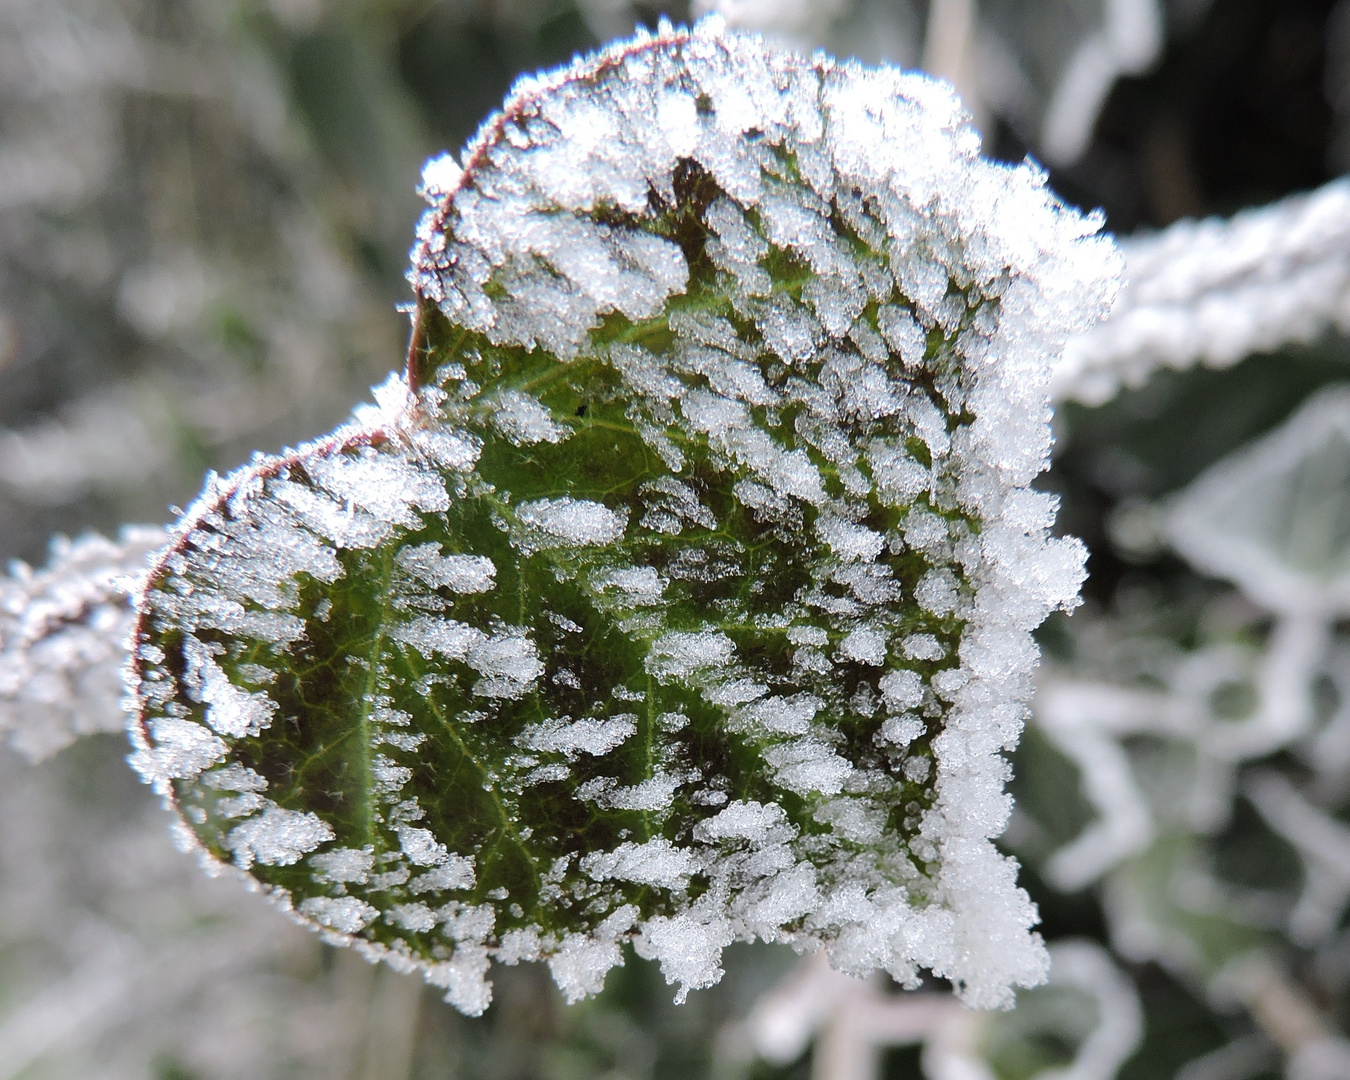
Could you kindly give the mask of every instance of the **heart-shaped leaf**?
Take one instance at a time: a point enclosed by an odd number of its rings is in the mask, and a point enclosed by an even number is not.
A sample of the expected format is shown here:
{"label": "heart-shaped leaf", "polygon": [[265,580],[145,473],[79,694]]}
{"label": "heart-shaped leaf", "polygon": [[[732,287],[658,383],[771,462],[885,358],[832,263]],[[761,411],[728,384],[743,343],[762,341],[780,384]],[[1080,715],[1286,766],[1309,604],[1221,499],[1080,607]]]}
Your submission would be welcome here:
{"label": "heart-shaped leaf", "polygon": [[545,959],[569,1000],[597,991],[629,940],[685,992],[717,981],[722,947],[741,938],[827,946],[835,965],[859,973],[882,968],[911,983],[922,966],[952,978],[972,1004],[998,1005],[1046,971],[1032,906],[990,841],[1006,823],[1005,759],[1021,728],[1036,651],[1029,633],[1054,606],[1072,606],[1083,569],[1081,545],[1048,537],[1055,502],[1027,486],[1047,461],[1048,367],[1069,333],[1101,315],[1114,288],[1115,254],[1090,220],[1060,207],[1035,169],[987,163],[949,90],[920,76],[798,57],[708,23],[633,41],[521,86],[459,164],[433,160],[411,276],[418,298],[409,368],[332,437],[213,482],[183,520],[142,594],[133,677],[139,769],[168,795],[209,857],[233,862],[304,919],[395,964],[422,968],[460,1009],[479,1013],[490,1000],[489,963]]}

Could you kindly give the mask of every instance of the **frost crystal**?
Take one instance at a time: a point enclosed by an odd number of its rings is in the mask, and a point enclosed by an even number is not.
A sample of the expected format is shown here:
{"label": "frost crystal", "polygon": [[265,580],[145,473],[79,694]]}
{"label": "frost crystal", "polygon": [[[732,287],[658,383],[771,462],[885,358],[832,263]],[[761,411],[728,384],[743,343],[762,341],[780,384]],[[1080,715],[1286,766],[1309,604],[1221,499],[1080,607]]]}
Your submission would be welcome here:
{"label": "frost crystal", "polygon": [[882,968],[911,984],[922,967],[951,979],[968,1003],[997,1007],[1046,974],[1034,909],[991,841],[1006,825],[1005,758],[1020,733],[1037,652],[1030,633],[1051,609],[1075,604],[1084,551],[1049,535],[1055,500],[1027,487],[1047,462],[1048,375],[1067,338],[1104,314],[1114,291],[1117,260],[1098,223],[1062,208],[1033,167],[987,163],[951,92],[921,76],[783,53],[707,20],[691,31],[664,30],[522,83],[458,164],[446,156],[429,164],[411,278],[419,298],[409,368],[332,437],[212,482],[178,527],[141,597],[135,670],[137,767],[175,802],[209,855],[235,863],[326,934],[401,965],[418,964],[456,1007],[478,1013],[489,1003],[491,961],[545,960],[569,1000],[597,992],[629,941],[685,992],[718,981],[723,947],[753,937],[827,950],[835,966],[859,974]]}

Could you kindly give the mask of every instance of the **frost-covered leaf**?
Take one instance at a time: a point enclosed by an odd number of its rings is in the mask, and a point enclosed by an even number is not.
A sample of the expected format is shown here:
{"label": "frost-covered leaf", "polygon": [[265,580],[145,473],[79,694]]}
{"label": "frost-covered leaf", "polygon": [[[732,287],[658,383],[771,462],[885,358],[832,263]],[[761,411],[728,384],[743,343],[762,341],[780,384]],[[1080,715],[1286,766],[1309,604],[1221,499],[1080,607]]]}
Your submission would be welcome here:
{"label": "frost-covered leaf", "polygon": [[1254,927],[1238,905],[1225,905],[1206,893],[1204,853],[1195,837],[1177,833],[1161,837],[1143,856],[1118,869],[1107,882],[1104,900],[1111,927],[1112,945],[1119,954],[1133,963],[1155,961],[1182,977],[1208,981],[1235,960],[1268,945],[1269,936],[1262,928]]}
{"label": "frost-covered leaf", "polygon": [[137,767],[175,802],[207,853],[247,871],[302,918],[399,966],[418,967],[468,1013],[488,1005],[490,963],[544,959],[569,1000],[596,992],[628,940],[685,991],[717,981],[723,946],[748,938],[827,947],[837,967],[913,979],[921,966],[952,978],[970,1003],[999,1006],[1046,971],[1032,906],[990,841],[1006,824],[1005,759],[1021,728],[1036,652],[1030,633],[1051,609],[1075,603],[1083,549],[1048,535],[1055,500],[1027,487],[1046,462],[1048,372],[1067,335],[1101,316],[1115,287],[1116,257],[1093,221],[1061,208],[1034,169],[985,163],[950,91],[919,76],[786,54],[706,21],[692,32],[664,30],[522,84],[459,163],[447,156],[430,161],[411,277],[419,299],[409,369],[334,436],[212,482],[178,527],[143,596],[135,663]]}
{"label": "frost-covered leaf", "polygon": [[1168,512],[1167,531],[1172,544],[1199,570],[1234,580],[1249,596],[1272,611],[1332,618],[1350,614],[1350,388],[1338,384],[1319,392],[1278,429],[1217,463],[1174,499]]}

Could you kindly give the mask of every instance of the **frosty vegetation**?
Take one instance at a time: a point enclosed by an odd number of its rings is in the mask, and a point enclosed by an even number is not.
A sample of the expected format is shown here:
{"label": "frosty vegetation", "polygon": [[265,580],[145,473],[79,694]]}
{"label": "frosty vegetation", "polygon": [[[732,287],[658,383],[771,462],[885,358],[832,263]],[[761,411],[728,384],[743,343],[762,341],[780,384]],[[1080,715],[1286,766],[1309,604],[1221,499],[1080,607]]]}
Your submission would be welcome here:
{"label": "frosty vegetation", "polygon": [[1338,179],[1313,192],[1240,213],[1227,220],[1183,221],[1158,234],[1131,239],[1122,245],[1129,280],[1109,321],[1069,345],[1051,383],[1053,397],[1098,404],[1109,400],[1122,388],[1140,386],[1159,368],[1183,369],[1199,363],[1216,369],[1230,366],[1250,355],[1296,342],[1312,342],[1329,332],[1350,329],[1350,184]]}
{"label": "frosty vegetation", "polygon": [[209,483],[155,563],[140,600],[131,677],[137,769],[177,806],[208,863],[230,862],[301,919],[400,968],[418,968],[466,1013],[487,1007],[490,963],[544,960],[569,1000],[597,992],[629,940],[685,993],[719,979],[721,949],[734,940],[785,941],[857,974],[883,968],[910,984],[922,967],[951,978],[969,1004],[997,1007],[1044,977],[1047,961],[1013,863],[990,845],[1007,823],[1006,760],[1023,723],[1037,651],[1029,633],[1055,607],[1072,607],[1082,573],[1082,546],[1048,536],[1055,502],[1027,486],[1046,465],[1048,376],[1067,338],[1105,313],[1119,267],[1095,220],[1063,209],[1032,168],[987,164],[950,91],[919,76],[785,54],[707,21],[691,32],[666,29],[521,85],[460,162],[430,161],[411,278],[418,297],[409,367],[331,437]]}
{"label": "frosty vegetation", "polygon": [[[1207,591],[1140,609],[1074,619],[1071,660],[1043,671],[1036,700],[1035,727],[1077,770],[1090,813],[1080,832],[1055,847],[1024,817],[1020,853],[1038,859],[1053,886],[1069,892],[1100,881],[1114,951],[1133,963],[1158,963],[1175,976],[1260,1018],[1260,1036],[1230,1042],[1188,1065],[1184,1075],[1234,1075],[1286,1057],[1288,1077],[1341,1077],[1350,1069],[1350,1045],[1315,994],[1294,973],[1293,950],[1313,957],[1325,985],[1342,993],[1350,978],[1343,956],[1345,911],[1350,902],[1350,832],[1342,821],[1350,777],[1350,656],[1343,628],[1347,609],[1347,477],[1350,473],[1350,393],[1341,382],[1315,392],[1278,427],[1221,459],[1151,510],[1158,540],[1212,581]],[[1276,887],[1236,880],[1216,856],[1245,803],[1279,844],[1290,865]],[[1294,318],[1284,329],[1296,335],[1302,322]]]}
{"label": "frosty vegetation", "polygon": [[137,586],[148,556],[168,540],[164,529],[149,527],[125,528],[118,543],[91,534],[76,541],[57,540],[48,564],[39,571],[17,564],[8,577],[0,578],[0,733],[7,734],[10,745],[33,761],[55,753],[83,735],[101,731],[121,731],[126,719],[119,705],[121,669],[126,661],[124,644],[134,620],[126,599]]}
{"label": "frosty vegetation", "polygon": [[[818,948],[747,1009],[786,959],[780,949],[733,950],[726,978],[675,1014],[645,993],[657,965],[610,976],[605,996],[584,1009],[558,1009],[540,988],[547,966],[494,972],[497,1018],[466,1024],[432,1007],[414,977],[331,953],[242,891],[238,880],[279,875],[264,859],[297,856],[305,888],[291,895],[343,900],[337,882],[388,925],[412,881],[379,892],[374,846],[328,841],[299,852],[325,824],[350,831],[349,817],[285,785],[286,746],[253,771],[270,785],[221,767],[230,848],[212,846],[214,881],[165,843],[165,817],[119,784],[122,751],[108,736],[57,749],[87,733],[122,725],[114,704],[130,621],[126,594],[164,533],[58,542],[41,570],[16,565],[0,580],[0,735],[38,766],[0,757],[0,1076],[217,1076],[532,1071],[522,1060],[581,1062],[585,1075],[700,1073],[683,1052],[714,1059],[717,1075],[757,1075],[808,1054],[820,1080],[871,1080],[887,1046],[917,1045],[929,1079],[1177,1074],[1178,1080],[1216,1080],[1264,1071],[1304,1080],[1350,1077],[1350,1046],[1339,1034],[1350,992],[1350,640],[1345,636],[1345,515],[1350,396],[1328,386],[1343,379],[1347,231],[1344,182],[1229,219],[1182,223],[1123,241],[1129,283],[1112,319],[1071,342],[1051,379],[1063,451],[1050,485],[1065,486],[1105,571],[1092,601],[1043,639],[1051,646],[1017,758],[1017,802],[1001,842],[1067,910],[1099,912],[1107,951],[1081,941],[1049,910],[1049,980],[1007,1012],[970,1012],[944,993],[895,994],[889,980],[842,974]],[[326,429],[396,346],[359,324],[390,305],[349,265],[343,215],[373,206],[403,244],[410,214],[394,203],[416,164],[384,139],[398,118],[381,109],[380,85],[356,79],[357,97],[378,113],[352,136],[381,167],[356,200],[318,197],[330,179],[300,127],[278,127],[290,106],[292,48],[252,56],[228,5],[184,8],[171,29],[140,0],[111,6],[82,0],[15,0],[0,37],[20,27],[8,107],[22,117],[5,152],[11,174],[0,349],[12,424],[0,437],[4,516],[12,551],[95,516],[122,521],[157,513],[200,458],[231,462],[251,448]],[[1154,0],[1093,6],[1111,24],[1074,24],[1069,1],[984,0],[955,57],[970,67],[925,66],[955,79],[978,117],[982,98],[1049,161],[1052,125],[1096,103],[1082,91],[1127,8],[1143,14]],[[534,454],[574,447],[582,436],[574,410],[519,382],[476,376],[493,412],[476,471],[512,494],[530,531],[511,550],[558,556],[570,520],[591,537],[626,542],[647,511],[595,490],[485,472],[493,449]],[[644,735],[642,701],[606,713],[552,708],[524,721],[510,750],[588,781],[581,805],[639,839],[633,801],[664,800],[671,772],[649,775],[619,759]],[[392,555],[396,570],[448,602],[493,603],[501,625],[487,625],[476,609],[419,613],[479,628],[524,627],[550,665],[554,647],[497,595],[516,581],[515,567],[476,541],[413,536]],[[894,0],[715,4],[781,33],[790,15],[827,51],[918,61],[915,10]],[[520,897],[482,898],[481,852],[445,837],[407,832],[412,877],[436,870],[450,892],[416,896],[438,915],[447,897],[494,908],[494,919]],[[653,554],[606,572],[599,592],[663,605],[672,631],[695,633]],[[681,538],[719,529],[727,504],[666,491]],[[413,709],[416,730],[389,730],[411,753],[384,752],[396,766],[438,769],[448,760]],[[326,5],[266,4],[341,41],[372,31]],[[419,389],[459,361],[443,322],[427,321]],[[214,318],[237,306],[257,334],[248,356],[221,349]],[[602,38],[632,7],[596,0],[578,6]],[[895,717],[891,735],[920,741],[951,718]],[[127,166],[159,176],[147,189],[176,193],[145,214]],[[290,707],[241,713],[237,727],[323,716]],[[395,384],[385,418],[358,419],[356,431],[404,428]],[[1000,81],[1009,74],[994,45],[1036,80],[1031,98]],[[270,685],[230,683],[282,704],[292,653]],[[555,788],[527,812],[570,829]],[[183,195],[201,182],[215,231],[198,236],[194,200]],[[454,187],[462,161],[441,159],[427,185]],[[784,937],[801,948],[831,930],[790,924]],[[25,370],[62,390],[32,405]],[[750,849],[699,814],[700,836]],[[345,589],[361,568],[324,585],[339,614]],[[676,849],[696,848],[676,823],[661,833]],[[430,941],[453,949],[451,921],[431,927]],[[522,1002],[546,1019],[523,1039]],[[802,807],[762,798],[800,828]],[[887,642],[886,668],[918,666]],[[429,645],[441,637],[433,622],[407,630]],[[1327,28],[1329,81],[1341,31]],[[360,917],[358,904],[333,905],[333,918]],[[934,0],[933,8],[974,10],[967,0]],[[64,501],[93,492],[97,501],[59,510]],[[321,826],[276,813],[313,811]],[[840,724],[823,706],[809,723]]]}

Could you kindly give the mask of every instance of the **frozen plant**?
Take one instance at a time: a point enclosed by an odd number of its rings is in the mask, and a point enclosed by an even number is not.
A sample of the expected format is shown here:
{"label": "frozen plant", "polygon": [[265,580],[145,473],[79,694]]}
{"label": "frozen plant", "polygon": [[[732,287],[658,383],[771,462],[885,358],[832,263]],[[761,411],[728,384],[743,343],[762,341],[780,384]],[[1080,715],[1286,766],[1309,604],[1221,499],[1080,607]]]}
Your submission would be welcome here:
{"label": "frozen plant", "polygon": [[1184,369],[1197,364],[1224,369],[1252,354],[1350,329],[1350,185],[1342,178],[1317,190],[1239,213],[1228,219],[1183,220],[1156,234],[1133,237],[1122,244],[1128,282],[1110,320],[1070,344],[1054,374],[1051,391],[1056,400],[1076,400],[1095,406],[1110,400],[1122,389],[1142,386],[1159,369]]}
{"label": "frozen plant", "polygon": [[23,564],[12,565],[9,577],[0,579],[0,731],[14,748],[33,761],[48,757],[87,733],[123,730],[125,718],[119,706],[120,670],[126,661],[124,643],[131,631],[133,616],[126,601],[149,554],[166,543],[165,529],[150,527],[125,528],[117,543],[92,534],[73,542],[58,537],[47,565],[38,572]]}
{"label": "frozen plant", "polygon": [[428,162],[411,278],[416,294],[408,367],[331,436],[209,482],[155,559],[138,596],[129,679],[135,766],[175,807],[207,866],[230,864],[328,939],[425,976],[465,1013],[487,1007],[490,964],[543,960],[569,1000],[597,992],[629,941],[685,993],[719,980],[722,948],[736,940],[784,941],[857,975],[883,969],[912,986],[923,968],[951,979],[968,1004],[997,1007],[1045,977],[1047,958],[1013,862],[992,847],[1007,820],[1006,759],[1022,728],[1037,651],[1030,633],[1051,610],[1075,605],[1084,549],[1049,535],[1056,501],[1028,486],[1047,464],[1048,376],[1068,337],[1103,316],[1114,294],[1119,262],[1095,219],[1063,208],[1035,168],[987,163],[951,91],[918,75],[784,53],[706,20],[691,31],[668,28],[522,83],[458,162],[447,154]]}
{"label": "frozen plant", "polygon": [[[1141,1042],[1144,1022],[1134,985],[1098,944],[1078,939],[1051,943],[1052,965],[1047,985],[1019,996],[1016,1011],[984,1013],[963,1009],[948,996],[936,993],[901,995],[887,993],[879,979],[858,980],[833,971],[819,954],[804,959],[788,978],[758,1000],[747,1017],[723,1029],[719,1042],[722,1059],[729,1065],[759,1058],[783,1067],[798,1059],[813,1039],[812,1080],[874,1080],[880,1073],[883,1048],[922,1044],[923,1071],[928,1080],[988,1080],[1017,1068],[1015,1075],[1033,1075],[1033,1080],[1111,1080]],[[1069,1065],[1025,1073],[1028,1044],[1048,1035],[1075,1049]]]}

